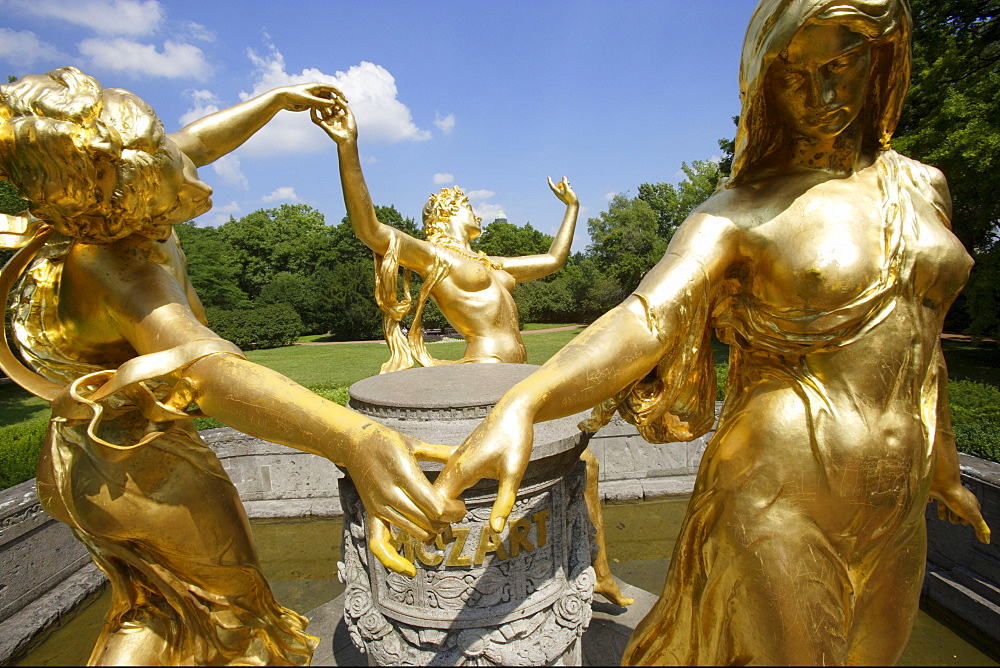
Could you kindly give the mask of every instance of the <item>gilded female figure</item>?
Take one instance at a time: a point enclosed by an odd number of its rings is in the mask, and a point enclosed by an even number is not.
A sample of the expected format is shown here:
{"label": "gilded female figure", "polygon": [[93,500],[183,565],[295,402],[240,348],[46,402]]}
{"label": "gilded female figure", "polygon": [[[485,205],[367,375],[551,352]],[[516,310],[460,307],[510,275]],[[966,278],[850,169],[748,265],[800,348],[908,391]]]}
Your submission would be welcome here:
{"label": "gilded female figure", "polygon": [[[423,343],[420,322],[425,299],[432,297],[444,316],[468,343],[462,362],[496,362],[523,363],[528,358],[519,331],[517,308],[512,295],[515,284],[549,275],[564,266],[569,253],[579,209],[578,199],[565,177],[556,185],[549,178],[549,187],[566,206],[565,216],[547,254],[512,257],[496,257],[473,251],[470,244],[481,234],[481,219],[475,215],[467,197],[456,187],[431,195],[422,213],[426,242],[378,221],[360,164],[357,146],[357,126],[353,115],[342,96],[335,105],[313,112],[313,120],[337,142],[342,183],[347,211],[354,232],[376,255],[376,298],[384,312],[386,338],[393,356],[382,368],[383,373],[413,366],[412,356],[423,366],[447,363],[430,357]],[[422,275],[424,282],[407,342],[400,331],[400,321],[410,308],[409,295],[401,302],[396,301],[398,265]]]}
{"label": "gilded female figure", "polygon": [[[3,243],[22,249],[0,275],[3,294],[11,293],[12,334],[30,370],[17,361],[3,340],[0,362],[12,379],[52,402],[53,414],[38,466],[37,489],[45,510],[70,526],[112,582],[112,603],[90,662],[96,664],[308,664],[316,639],[304,632],[307,620],[276,602],[261,572],[245,512],[224,469],[188,420],[191,405],[249,434],[323,456],[349,470],[370,513],[425,538],[462,512],[429,486],[414,457],[444,458],[448,453],[396,433],[316,395],[274,371],[249,363],[235,346],[219,338],[206,326],[203,309],[187,277],[185,261],[171,227],[209,210],[211,189],[197,178],[196,169],[238,147],[281,109],[301,110],[329,105],[327,85],[309,84],[277,89],[166,135],[153,110],[133,93],[106,88],[71,66],[0,86],[0,171],[31,204],[29,215],[4,218]],[[391,562],[391,550],[374,544],[375,553]]]}
{"label": "gilded female figure", "polygon": [[990,535],[974,496],[962,486],[947,402],[947,373],[939,342],[944,314],[968,276],[971,260],[950,229],[950,197],[941,172],[895,153],[888,145],[909,83],[911,14],[905,0],[761,0],[749,26],[741,65],[742,110],[732,177],[679,228],[662,260],[631,295],[505,396],[437,479],[439,488],[453,495],[481,476],[499,477],[501,490],[492,521],[502,527],[530,450],[533,424],[597,405],[591,427],[596,430],[616,408],[652,441],[686,440],[703,433],[712,425],[714,394],[710,331],[730,345],[730,374],[719,426],[704,455],[661,598],[635,631],[625,652],[625,664],[891,664],[901,656],[916,614],[926,558],[925,504],[935,498],[942,517],[973,526],[981,541]]}

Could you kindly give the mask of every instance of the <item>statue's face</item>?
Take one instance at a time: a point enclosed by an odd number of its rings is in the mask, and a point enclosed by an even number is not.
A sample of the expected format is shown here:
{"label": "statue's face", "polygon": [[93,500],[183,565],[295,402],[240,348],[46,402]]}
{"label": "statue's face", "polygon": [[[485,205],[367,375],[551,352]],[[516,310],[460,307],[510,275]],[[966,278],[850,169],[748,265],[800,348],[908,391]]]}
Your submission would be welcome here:
{"label": "statue's face", "polygon": [[839,134],[856,119],[864,105],[870,74],[871,57],[868,39],[843,25],[824,23],[811,23],[799,30],[778,59],[772,65],[768,73],[768,93],[780,111],[784,123],[799,134],[816,139],[833,137]]}
{"label": "statue's face", "polygon": [[212,205],[211,197],[212,188],[200,180],[193,162],[168,138],[163,145],[171,159],[161,164],[160,184],[154,196],[152,211],[163,223],[174,224],[187,221],[208,211]]}
{"label": "statue's face", "polygon": [[481,218],[476,216],[471,206],[467,204],[461,207],[458,212],[453,218],[453,222],[457,223],[456,227],[463,231],[469,241],[473,240],[481,235]]}

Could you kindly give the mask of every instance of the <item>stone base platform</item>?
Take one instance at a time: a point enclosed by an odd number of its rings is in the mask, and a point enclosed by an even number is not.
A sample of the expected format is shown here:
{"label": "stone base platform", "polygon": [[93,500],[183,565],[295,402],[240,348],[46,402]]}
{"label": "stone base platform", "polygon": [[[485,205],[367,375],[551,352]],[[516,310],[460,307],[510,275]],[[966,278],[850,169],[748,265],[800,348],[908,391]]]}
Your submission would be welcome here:
{"label": "stone base platform", "polygon": [[[599,595],[595,597],[592,620],[582,639],[583,665],[596,666],[619,665],[627,642],[633,630],[657,600],[656,596],[648,592],[618,580],[619,585],[624,594],[636,600],[632,605],[624,608],[608,603]],[[313,656],[313,665],[338,666],[369,666],[368,658],[355,647],[349,636],[347,626],[344,620],[344,594],[306,614],[310,621],[308,632],[322,639]]]}

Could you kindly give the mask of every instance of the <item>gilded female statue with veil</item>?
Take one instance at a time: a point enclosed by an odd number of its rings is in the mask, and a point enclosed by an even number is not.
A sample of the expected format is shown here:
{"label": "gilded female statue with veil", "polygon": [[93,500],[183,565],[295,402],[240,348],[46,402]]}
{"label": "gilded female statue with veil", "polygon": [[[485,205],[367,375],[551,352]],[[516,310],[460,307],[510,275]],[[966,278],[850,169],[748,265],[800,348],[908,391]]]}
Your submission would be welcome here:
{"label": "gilded female statue with veil", "polygon": [[[234,150],[282,109],[299,111],[329,105],[333,89],[318,83],[280,88],[206,117],[168,136],[153,110],[137,96],[121,89],[107,89],[75,68],[67,67],[0,86],[0,176],[11,181],[32,206],[22,216],[4,216],[0,243],[21,249],[0,274],[0,292],[9,298],[11,331],[26,367],[1,340],[0,365],[15,382],[52,403],[52,417],[38,466],[37,490],[44,509],[70,527],[112,582],[112,602],[90,663],[115,665],[206,664],[300,665],[308,663],[317,639],[304,632],[308,620],[278,604],[261,572],[243,505],[218,459],[199,437],[189,416],[209,414],[244,432],[328,458],[350,470],[369,513],[427,539],[447,521],[464,516],[462,504],[452,505],[429,485],[415,458],[445,459],[449,451],[408,438],[318,396],[277,373],[247,361],[239,349],[212,332],[186,274],[186,264],[172,227],[209,210],[211,189],[197,178],[196,169]],[[388,560],[389,546],[372,545],[373,553]]]}
{"label": "gilded female statue with veil", "polygon": [[712,424],[715,390],[710,341],[712,330],[730,346],[730,374],[718,430],[706,449],[660,600],[635,630],[622,661],[629,665],[832,664],[893,664],[905,648],[917,611],[926,558],[925,505],[933,498],[943,519],[971,525],[983,543],[991,536],[974,496],[962,486],[948,408],[947,373],[939,341],[944,315],[967,278],[972,261],[950,229],[951,202],[942,173],[889,148],[909,81],[911,17],[906,0],[761,0],[750,23],[741,58],[741,112],[732,175],[676,232],[664,257],[632,294],[506,395],[450,462],[435,484],[452,496],[482,476],[501,479],[493,527],[504,525],[531,445],[532,424],[597,405],[587,429],[596,430],[617,410],[653,442],[688,440],[706,432]]}

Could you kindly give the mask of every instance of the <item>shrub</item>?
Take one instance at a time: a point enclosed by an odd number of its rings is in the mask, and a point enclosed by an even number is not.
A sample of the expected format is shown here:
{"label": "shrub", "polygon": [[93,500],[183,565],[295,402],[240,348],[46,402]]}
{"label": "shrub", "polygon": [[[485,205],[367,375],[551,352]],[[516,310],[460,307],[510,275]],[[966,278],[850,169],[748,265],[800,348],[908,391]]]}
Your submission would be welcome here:
{"label": "shrub", "polygon": [[303,328],[302,321],[292,306],[286,303],[274,303],[247,310],[241,309],[225,309],[214,307],[206,309],[209,325],[219,336],[234,343],[242,349],[247,350],[273,348],[291,344],[301,335]]}
{"label": "shrub", "polygon": [[949,396],[953,429],[959,451],[993,461],[1000,462],[1000,388],[990,385],[963,380],[949,382]]}
{"label": "shrub", "polygon": [[33,420],[0,428],[0,489],[5,489],[35,477],[38,458],[41,446],[48,424],[48,420]]}

